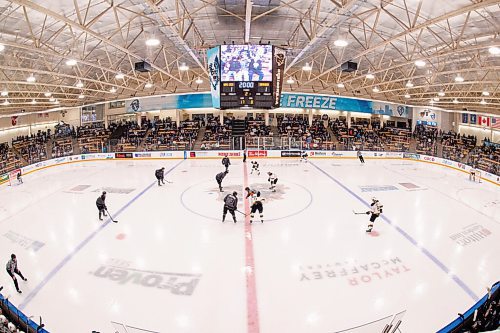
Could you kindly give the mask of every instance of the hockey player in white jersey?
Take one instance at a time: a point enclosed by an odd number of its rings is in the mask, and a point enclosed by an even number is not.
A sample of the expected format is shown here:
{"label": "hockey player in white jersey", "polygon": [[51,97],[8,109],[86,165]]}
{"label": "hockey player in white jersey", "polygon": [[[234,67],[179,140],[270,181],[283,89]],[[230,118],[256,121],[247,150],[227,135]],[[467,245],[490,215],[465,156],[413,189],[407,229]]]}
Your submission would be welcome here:
{"label": "hockey player in white jersey", "polygon": [[252,167],[251,174],[255,173],[254,172],[254,171],[258,174],[256,175],[260,175],[259,164],[257,161],[251,161]]}
{"label": "hockey player in white jersey", "polygon": [[251,208],[250,223],[253,223],[253,221],[255,217],[255,214],[258,210],[260,218],[262,224],[263,222],[263,203],[262,203],[265,199],[261,197],[261,195],[260,191],[255,192],[251,197]]}
{"label": "hockey player in white jersey", "polygon": [[277,175],[275,173],[269,172],[268,173],[268,180],[271,186],[270,185],[270,189],[274,192],[276,192],[276,186],[278,179]]}
{"label": "hockey player in white jersey", "polygon": [[366,212],[367,215],[371,214],[369,223],[366,232],[371,232],[373,228],[374,223],[376,219],[376,218],[380,216],[382,212],[383,205],[381,205],[379,201],[374,197],[373,196],[371,206],[371,210]]}

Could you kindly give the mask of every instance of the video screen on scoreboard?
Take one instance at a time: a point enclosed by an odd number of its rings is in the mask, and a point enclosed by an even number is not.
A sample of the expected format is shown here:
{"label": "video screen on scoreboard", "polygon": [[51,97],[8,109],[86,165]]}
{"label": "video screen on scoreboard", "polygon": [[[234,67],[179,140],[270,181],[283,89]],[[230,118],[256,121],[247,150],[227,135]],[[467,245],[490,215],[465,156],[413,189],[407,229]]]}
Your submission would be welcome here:
{"label": "video screen on scoreboard", "polygon": [[272,81],[272,45],[221,45],[221,82],[242,81]]}

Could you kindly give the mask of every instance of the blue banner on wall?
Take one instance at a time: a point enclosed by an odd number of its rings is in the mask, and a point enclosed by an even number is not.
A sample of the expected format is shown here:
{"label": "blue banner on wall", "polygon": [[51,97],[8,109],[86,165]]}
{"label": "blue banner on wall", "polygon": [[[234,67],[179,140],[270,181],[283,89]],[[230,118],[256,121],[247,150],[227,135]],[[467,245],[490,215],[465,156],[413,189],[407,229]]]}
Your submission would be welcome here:
{"label": "blue banner on wall", "polygon": [[461,122],[466,124],[467,122],[468,124],[468,114],[464,113],[462,115],[462,120]]}
{"label": "blue banner on wall", "polygon": [[470,124],[474,124],[474,126],[477,122],[477,115],[475,114],[470,114]]}
{"label": "blue banner on wall", "polygon": [[188,94],[170,95],[147,98],[140,98],[126,101],[125,106],[126,112],[131,113],[136,112],[153,111],[173,109],[183,109],[204,108],[208,108],[212,107],[212,98],[211,94],[205,93],[199,94]]}

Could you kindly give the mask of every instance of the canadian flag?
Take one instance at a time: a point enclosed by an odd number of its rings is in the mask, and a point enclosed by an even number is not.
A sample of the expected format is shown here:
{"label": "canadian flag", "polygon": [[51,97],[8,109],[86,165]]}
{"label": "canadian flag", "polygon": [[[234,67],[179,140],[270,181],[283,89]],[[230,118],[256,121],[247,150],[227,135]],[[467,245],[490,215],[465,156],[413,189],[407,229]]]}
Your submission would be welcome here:
{"label": "canadian flag", "polygon": [[490,117],[480,116],[478,118],[478,125],[484,126],[486,127],[490,127]]}

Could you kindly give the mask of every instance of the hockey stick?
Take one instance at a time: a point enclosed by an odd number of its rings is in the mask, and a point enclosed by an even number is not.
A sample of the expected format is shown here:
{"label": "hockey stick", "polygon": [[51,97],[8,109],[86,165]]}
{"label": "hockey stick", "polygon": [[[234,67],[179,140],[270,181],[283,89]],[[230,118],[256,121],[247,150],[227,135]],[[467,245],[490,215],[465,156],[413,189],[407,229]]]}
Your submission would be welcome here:
{"label": "hockey stick", "polygon": [[235,210],[240,213],[246,217],[248,215],[238,210]]}
{"label": "hockey stick", "polygon": [[106,213],[107,211],[108,215],[112,222],[117,223],[118,223],[118,221],[113,219],[113,218],[107,209],[106,208]]}
{"label": "hockey stick", "polygon": [[353,209],[353,213],[356,215],[362,215],[367,213],[365,212],[355,212]]}

